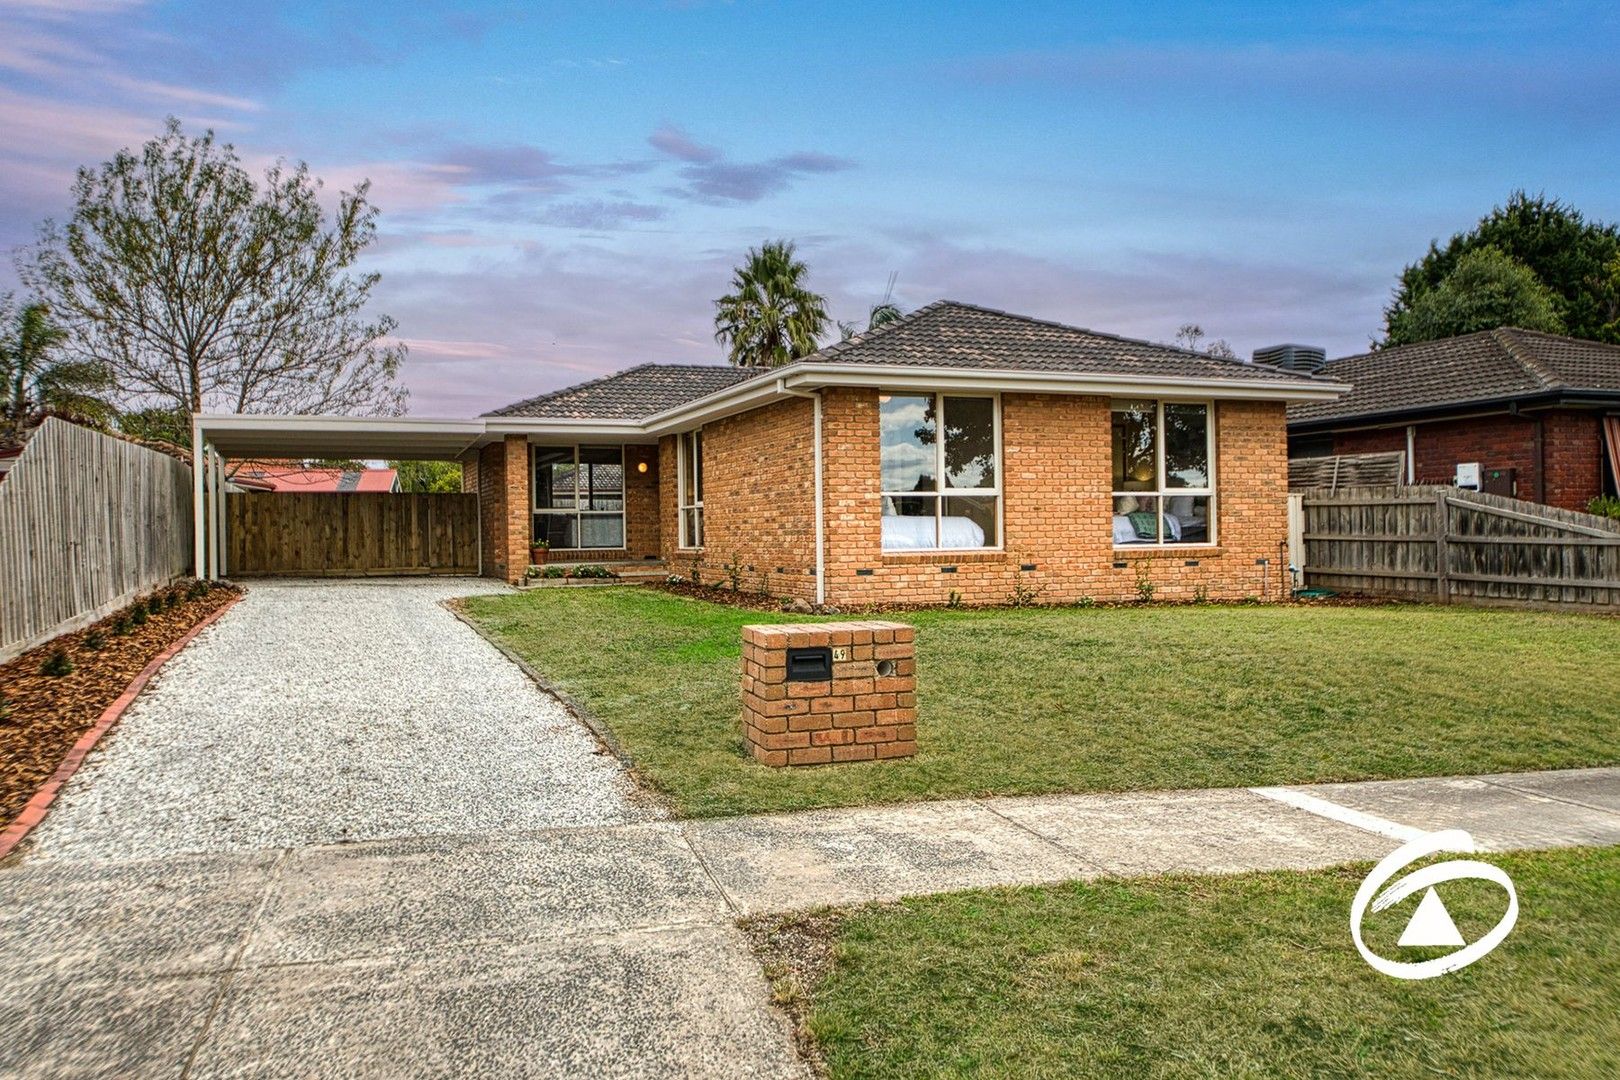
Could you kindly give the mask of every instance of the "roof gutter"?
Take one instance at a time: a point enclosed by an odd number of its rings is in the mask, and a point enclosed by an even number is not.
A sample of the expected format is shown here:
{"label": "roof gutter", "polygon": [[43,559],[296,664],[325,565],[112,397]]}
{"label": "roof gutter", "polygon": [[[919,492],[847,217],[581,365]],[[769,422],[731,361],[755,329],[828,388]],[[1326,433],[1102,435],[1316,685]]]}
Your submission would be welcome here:
{"label": "roof gutter", "polygon": [[1620,406],[1620,391],[1597,389],[1569,389],[1466,401],[1455,401],[1420,407],[1294,420],[1288,424],[1290,433],[1303,434],[1334,430],[1359,430],[1446,419],[1461,419],[1552,408],[1561,406],[1595,408]]}
{"label": "roof gutter", "polygon": [[1199,398],[1298,401],[1332,401],[1351,390],[1350,385],[1338,382],[1263,379],[1241,380],[1140,377],[1086,373],[1062,373],[906,365],[841,364],[800,362],[784,366],[776,376],[749,380],[646,418],[645,428],[649,434],[671,433],[792,395],[797,391],[842,386],[909,388],[970,391],[1081,394],[1104,396],[1183,396]]}

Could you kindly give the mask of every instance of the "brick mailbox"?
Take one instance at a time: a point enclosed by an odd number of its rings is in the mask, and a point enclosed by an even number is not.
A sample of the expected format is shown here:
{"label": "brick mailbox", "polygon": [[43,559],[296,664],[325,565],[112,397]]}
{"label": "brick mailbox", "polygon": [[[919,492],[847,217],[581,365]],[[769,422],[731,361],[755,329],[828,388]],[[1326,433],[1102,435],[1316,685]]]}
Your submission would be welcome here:
{"label": "brick mailbox", "polygon": [[916,753],[915,628],[888,621],[854,621],[822,624],[752,625],[743,627],[742,693],[744,732],[751,754],[771,767],[906,757]]}

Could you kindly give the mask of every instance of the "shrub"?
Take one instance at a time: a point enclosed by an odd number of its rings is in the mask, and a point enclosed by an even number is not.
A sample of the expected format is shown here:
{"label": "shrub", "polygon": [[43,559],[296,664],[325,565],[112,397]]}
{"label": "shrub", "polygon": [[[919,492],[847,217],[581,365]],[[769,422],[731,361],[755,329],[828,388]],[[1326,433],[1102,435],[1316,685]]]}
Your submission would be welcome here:
{"label": "shrub", "polygon": [[578,579],[611,579],[618,576],[604,566],[593,564],[585,564],[574,568],[569,576]]}
{"label": "shrub", "polygon": [[65,649],[59,647],[51,652],[40,668],[41,673],[48,676],[59,677],[65,676],[74,672],[74,664]]}
{"label": "shrub", "polygon": [[1594,497],[1588,504],[1587,511],[1592,514],[1615,519],[1620,519],[1620,498],[1608,496]]}
{"label": "shrub", "polygon": [[560,579],[567,576],[567,572],[562,566],[556,565],[548,565],[541,569],[537,576],[548,579]]}
{"label": "shrub", "polygon": [[1088,595],[1085,595],[1078,598],[1074,605],[1079,608],[1090,608],[1094,606],[1095,602],[1094,598]]}
{"label": "shrub", "polygon": [[193,581],[187,590],[187,598],[193,600],[198,599],[206,595],[210,590],[210,586],[208,582],[202,579],[198,579]]}
{"label": "shrub", "polygon": [[963,601],[963,596],[959,591],[952,589],[949,594],[946,606],[951,609],[958,609],[962,607]]}
{"label": "shrub", "polygon": [[1137,570],[1135,586],[1139,602],[1146,604],[1152,602],[1156,588],[1150,579],[1145,565],[1140,565]]}
{"label": "shrub", "polygon": [[145,605],[138,603],[131,609],[129,616],[130,621],[135,627],[144,626],[148,620],[148,612]]}
{"label": "shrub", "polygon": [[129,614],[125,613],[121,613],[113,619],[112,628],[114,633],[120,636],[128,635],[132,631],[131,618]]}
{"label": "shrub", "polygon": [[84,638],[82,643],[85,649],[92,651],[100,651],[105,647],[106,641],[105,635],[98,630],[91,630]]}

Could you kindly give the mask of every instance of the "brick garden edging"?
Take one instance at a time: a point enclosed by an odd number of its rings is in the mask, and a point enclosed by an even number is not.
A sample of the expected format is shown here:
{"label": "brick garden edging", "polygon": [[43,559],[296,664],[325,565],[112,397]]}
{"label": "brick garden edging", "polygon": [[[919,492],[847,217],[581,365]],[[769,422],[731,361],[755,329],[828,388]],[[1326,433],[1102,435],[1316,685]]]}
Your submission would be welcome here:
{"label": "brick garden edging", "polygon": [[[810,624],[754,625],[743,626],[742,692],[744,736],[753,757],[769,766],[805,765],[905,757],[916,754],[915,631],[912,626],[883,620]],[[797,649],[830,650],[831,660],[828,679],[790,679],[790,651]]]}
{"label": "brick garden edging", "polygon": [[102,713],[95,724],[81,735],[46,782],[40,787],[6,828],[0,832],[0,861],[8,857],[43,819],[62,788],[76,772],[101,739],[121,717],[150,681],[167,662],[241,599],[240,595],[229,599],[154,657],[121,694]]}

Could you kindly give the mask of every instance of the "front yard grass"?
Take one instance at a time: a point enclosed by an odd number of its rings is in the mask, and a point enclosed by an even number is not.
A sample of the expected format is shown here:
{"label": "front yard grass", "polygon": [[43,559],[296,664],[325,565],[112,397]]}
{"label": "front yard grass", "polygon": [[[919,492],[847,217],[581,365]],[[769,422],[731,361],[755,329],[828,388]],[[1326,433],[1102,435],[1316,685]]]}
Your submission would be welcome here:
{"label": "front yard grass", "polygon": [[609,726],[646,781],[664,793],[684,816],[710,816],[975,795],[1260,785],[1591,766],[1620,762],[1620,703],[1612,676],[1620,649],[1620,619],[1438,607],[1170,606],[925,611],[899,616],[918,628],[919,754],[915,759],[803,769],[768,769],[744,757],[739,722],[740,627],[748,623],[815,621],[697,601],[642,587],[538,590],[466,599],[468,614]]}
{"label": "front yard grass", "polygon": [[[1620,1074],[1620,944],[1614,905],[1620,890],[1620,848],[1488,856],[1514,879],[1522,907],[1516,927],[1499,948],[1467,969],[1429,981],[1405,982],[1377,973],[1360,959],[1349,938],[1347,909],[1367,866],[1221,877],[1175,877],[950,894],[855,910],[846,917],[799,916],[800,923],[834,927],[829,973],[791,994],[832,1077],[996,1076],[1129,1077],[1612,1077]],[[1463,937],[1472,942],[1495,925],[1505,907],[1504,893],[1492,884],[1454,881],[1438,888]],[[1382,955],[1410,961],[1453,951],[1394,946],[1421,893],[1365,921],[1369,946]],[[795,938],[792,918],[764,933],[768,966],[776,942]]]}

